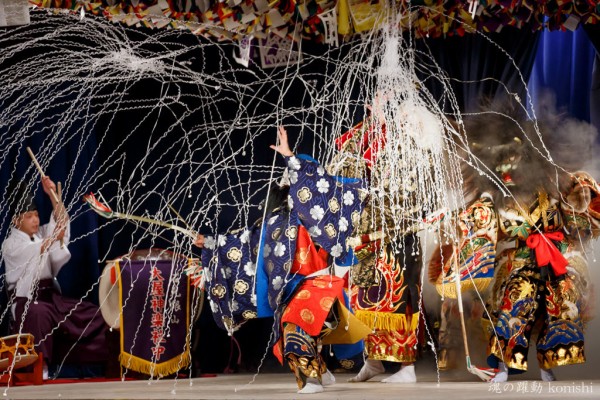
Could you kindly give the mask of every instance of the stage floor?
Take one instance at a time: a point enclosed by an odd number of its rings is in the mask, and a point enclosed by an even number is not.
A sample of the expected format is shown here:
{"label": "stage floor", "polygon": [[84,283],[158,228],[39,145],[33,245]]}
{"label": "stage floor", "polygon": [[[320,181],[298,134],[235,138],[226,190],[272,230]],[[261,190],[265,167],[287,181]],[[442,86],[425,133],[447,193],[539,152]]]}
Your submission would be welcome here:
{"label": "stage floor", "polygon": [[58,384],[9,388],[3,398],[8,399],[298,399],[394,399],[403,398],[424,400],[431,399],[479,399],[488,398],[521,399],[527,398],[536,399],[598,399],[600,395],[600,380],[568,381],[560,381],[549,383],[534,380],[520,381],[516,380],[503,384],[494,385],[478,381],[452,381],[453,377],[442,377],[443,381],[438,385],[435,374],[420,377],[420,382],[413,384],[385,384],[378,381],[389,375],[381,375],[368,382],[362,383],[348,383],[349,374],[337,374],[337,384],[326,388],[323,393],[308,395],[300,395],[296,393],[296,385],[292,373],[265,373],[257,376],[252,384],[253,374],[226,374],[211,378],[203,378],[153,381],[137,381],[90,383]]}

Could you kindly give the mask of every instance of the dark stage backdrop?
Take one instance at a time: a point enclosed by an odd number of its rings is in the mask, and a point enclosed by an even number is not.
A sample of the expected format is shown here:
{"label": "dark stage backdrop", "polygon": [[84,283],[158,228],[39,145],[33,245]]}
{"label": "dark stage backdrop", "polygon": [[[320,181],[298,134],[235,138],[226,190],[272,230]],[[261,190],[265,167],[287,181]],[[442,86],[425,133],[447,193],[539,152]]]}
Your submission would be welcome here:
{"label": "dark stage backdrop", "polygon": [[[418,49],[431,53],[441,68],[448,76],[459,107],[461,111],[473,112],[480,109],[482,98],[491,101],[501,101],[507,97],[509,93],[516,93],[524,103],[526,96],[526,83],[529,79],[534,61],[540,33],[532,31],[526,27],[520,29],[505,27],[501,32],[468,34],[463,37],[454,37],[418,40]],[[451,108],[439,82],[429,79],[426,83],[429,89],[441,100],[444,109],[450,112]]]}

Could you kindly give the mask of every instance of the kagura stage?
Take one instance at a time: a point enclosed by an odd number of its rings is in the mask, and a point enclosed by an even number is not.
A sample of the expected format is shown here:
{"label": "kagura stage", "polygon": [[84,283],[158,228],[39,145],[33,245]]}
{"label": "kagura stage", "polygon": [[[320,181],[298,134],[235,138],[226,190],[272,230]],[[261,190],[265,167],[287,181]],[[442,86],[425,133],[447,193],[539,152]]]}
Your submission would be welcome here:
{"label": "kagura stage", "polygon": [[597,372],[594,379],[573,379],[574,375],[587,376],[595,376],[590,370],[578,375],[574,369],[562,372],[563,378],[556,376],[561,380],[554,382],[542,382],[531,373],[527,373],[522,380],[514,380],[501,384],[491,384],[479,381],[474,376],[462,371],[457,371],[442,373],[438,384],[436,371],[422,371],[427,367],[418,363],[417,376],[420,381],[414,384],[384,384],[379,381],[390,374],[381,375],[366,383],[349,383],[345,381],[353,375],[347,374],[336,374],[337,384],[327,387],[324,392],[310,395],[301,395],[296,393],[297,388],[291,373],[268,373],[260,374],[253,380],[252,374],[222,374],[212,378],[180,379],[176,380],[108,382],[99,383],[51,384],[39,386],[15,387],[9,389],[5,398],[16,399],[299,399],[396,399],[400,398],[425,400],[430,399],[479,399],[492,398],[515,399],[597,399],[600,393],[600,380]]}

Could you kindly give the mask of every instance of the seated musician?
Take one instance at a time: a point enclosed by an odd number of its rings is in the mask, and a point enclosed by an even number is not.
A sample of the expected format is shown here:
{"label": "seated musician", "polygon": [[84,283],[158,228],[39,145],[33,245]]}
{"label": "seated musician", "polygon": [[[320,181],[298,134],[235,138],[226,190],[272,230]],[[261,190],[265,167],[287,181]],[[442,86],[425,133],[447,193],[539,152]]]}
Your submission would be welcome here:
{"label": "seated musician", "polygon": [[2,245],[2,253],[6,270],[6,282],[14,321],[12,327],[14,333],[30,333],[34,336],[37,353],[42,352],[44,360],[44,379],[48,379],[48,365],[57,364],[63,361],[60,355],[56,354],[56,346],[61,342],[69,348],[76,344],[71,352],[80,362],[91,363],[103,363],[107,358],[105,339],[106,326],[98,309],[93,303],[62,297],[56,277],[61,269],[69,260],[71,255],[68,249],[70,228],[68,217],[63,205],[54,199],[50,192],[56,191],[55,183],[46,175],[42,180],[43,190],[52,200],[53,210],[49,223],[40,226],[40,219],[32,196],[28,193],[23,182],[15,184],[10,192],[9,211],[12,218],[12,228]]}

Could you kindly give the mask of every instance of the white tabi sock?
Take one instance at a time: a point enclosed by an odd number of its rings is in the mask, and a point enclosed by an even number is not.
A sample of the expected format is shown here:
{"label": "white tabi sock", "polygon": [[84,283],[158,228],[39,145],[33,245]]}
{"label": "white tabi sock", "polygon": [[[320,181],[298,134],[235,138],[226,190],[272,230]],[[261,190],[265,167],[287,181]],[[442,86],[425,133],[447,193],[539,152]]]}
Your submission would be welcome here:
{"label": "white tabi sock", "polygon": [[540,368],[541,377],[542,381],[547,382],[551,382],[556,380],[555,376],[552,370],[553,369],[546,369]]}
{"label": "white tabi sock", "polygon": [[315,383],[307,382],[303,389],[298,390],[299,395],[300,394],[310,394],[319,393],[323,392],[324,389],[322,385],[318,383]]}
{"label": "white tabi sock", "polygon": [[334,375],[328,370],[326,370],[326,372],[322,374],[321,379],[323,387],[324,386],[331,386],[335,384],[336,383],[336,379]]}
{"label": "white tabi sock", "polygon": [[366,359],[364,365],[356,376],[348,380],[348,382],[363,382],[368,380],[372,378],[377,375],[384,373],[385,369],[381,361],[377,360]]}
{"label": "white tabi sock", "polygon": [[492,378],[491,382],[498,383],[502,383],[507,381],[508,379],[508,369],[505,363],[501,362],[500,362],[498,366],[499,372]]}
{"label": "white tabi sock", "polygon": [[387,383],[416,383],[416,377],[415,372],[414,365],[405,365],[407,366],[402,366],[400,370],[396,373],[387,378],[384,379],[380,382]]}

